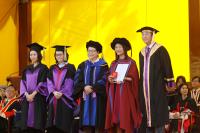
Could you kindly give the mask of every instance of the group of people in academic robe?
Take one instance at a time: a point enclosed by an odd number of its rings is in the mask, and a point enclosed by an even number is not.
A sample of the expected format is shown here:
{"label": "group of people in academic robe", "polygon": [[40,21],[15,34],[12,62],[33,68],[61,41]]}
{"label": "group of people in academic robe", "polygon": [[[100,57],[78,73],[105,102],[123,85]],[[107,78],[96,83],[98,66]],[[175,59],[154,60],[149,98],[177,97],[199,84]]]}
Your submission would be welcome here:
{"label": "group of people in academic robe", "polygon": [[182,133],[198,133],[200,130],[200,123],[199,108],[200,82],[200,77],[198,76],[193,77],[191,81],[191,86],[188,85],[184,76],[178,76],[176,80],[176,88],[168,94],[168,105],[170,113],[170,126],[169,131],[173,133],[179,132]]}
{"label": "group of people in academic robe", "polygon": [[190,132],[191,128],[190,128],[195,122],[195,116],[194,118],[195,113],[198,113],[198,109],[194,99],[192,99],[189,95],[189,89],[187,83],[184,83],[180,85],[178,92],[179,93],[177,99],[177,100],[170,109],[170,116],[174,118],[171,123],[171,128],[172,132],[174,131],[178,131],[180,133],[186,133]]}
{"label": "group of people in academic robe", "polygon": [[[21,116],[20,127],[23,133],[40,133],[47,131],[47,133],[68,133],[72,132],[74,111],[78,104],[76,101],[79,100],[80,111],[79,114],[80,118],[79,123],[79,132],[90,133],[101,133],[105,132],[112,133],[131,133],[136,132],[145,133],[164,133],[165,125],[169,123],[169,113],[167,104],[166,87],[171,90],[174,86],[173,72],[169,55],[165,47],[155,42],[154,37],[158,30],[151,27],[143,27],[136,32],[142,32],[142,38],[146,46],[141,51],[139,55],[140,69],[140,79],[139,76],[137,66],[135,61],[130,57],[129,57],[127,52],[132,49],[130,42],[125,38],[115,38],[111,43],[111,47],[115,53],[115,60],[111,63],[110,68],[104,59],[99,56],[102,52],[103,49],[101,43],[91,40],[86,43],[86,48],[88,56],[88,59],[80,64],[76,70],[74,65],[68,62],[69,54],[68,56],[67,50],[70,46],[57,45],[52,47],[56,49],[54,55],[56,63],[49,68],[45,65],[41,63],[42,57],[41,51],[45,49],[45,48],[37,43],[33,43],[27,46],[30,48],[29,57],[30,63],[23,72],[20,87],[21,109]],[[123,64],[128,65],[127,71],[122,82],[117,82],[116,80],[117,76],[116,67]]]}
{"label": "group of people in academic robe", "polygon": [[21,82],[20,87],[20,96],[22,100],[21,109],[21,126],[22,132],[31,132],[35,133],[44,132],[46,128],[49,133],[66,132],[70,132],[71,123],[73,119],[73,109],[75,105],[72,96],[74,82],[73,81],[75,73],[75,66],[67,62],[68,56],[66,52],[65,47],[69,46],[61,46],[57,45],[52,48],[56,49],[54,56],[57,64],[51,66],[50,69],[45,65],[41,63],[42,58],[41,51],[45,48],[37,43],[33,43],[27,46],[30,48],[30,57],[31,65],[27,66],[23,73]]}
{"label": "group of people in academic robe", "polygon": [[194,99],[195,102],[198,110],[197,116],[196,114],[195,118],[195,122],[198,132],[200,131],[200,116],[198,115],[200,112],[200,76],[194,76],[191,81],[191,88],[190,93],[189,93],[191,98]]}

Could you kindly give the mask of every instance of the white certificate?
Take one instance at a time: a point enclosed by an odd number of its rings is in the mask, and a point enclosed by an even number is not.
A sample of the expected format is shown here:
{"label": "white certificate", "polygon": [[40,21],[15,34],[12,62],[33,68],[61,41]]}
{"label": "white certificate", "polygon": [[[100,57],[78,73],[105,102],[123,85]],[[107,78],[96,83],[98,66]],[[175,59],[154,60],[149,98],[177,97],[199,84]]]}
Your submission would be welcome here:
{"label": "white certificate", "polygon": [[129,67],[129,64],[118,64],[116,69],[115,72],[117,72],[117,78],[113,81],[119,82],[123,82],[124,79],[126,75],[127,71]]}

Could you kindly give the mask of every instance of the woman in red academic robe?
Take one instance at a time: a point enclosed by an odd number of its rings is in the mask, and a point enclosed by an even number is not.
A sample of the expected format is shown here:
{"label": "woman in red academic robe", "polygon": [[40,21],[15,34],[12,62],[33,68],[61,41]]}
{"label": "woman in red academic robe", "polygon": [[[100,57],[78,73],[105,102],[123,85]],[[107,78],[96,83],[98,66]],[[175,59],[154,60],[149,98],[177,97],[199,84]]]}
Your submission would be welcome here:
{"label": "woman in red academic robe", "polygon": [[[138,93],[138,84],[139,80],[138,71],[135,61],[128,56],[127,53],[128,50],[131,50],[131,45],[127,39],[125,38],[115,38],[111,44],[111,48],[115,51],[116,56],[116,60],[114,60],[111,64],[110,71],[110,75],[108,76],[107,91],[107,102],[106,121],[105,128],[108,132],[113,133],[123,133],[121,132],[132,133],[135,129],[139,128],[141,121],[141,114],[139,106]],[[124,82],[115,82],[116,77],[117,73],[115,73],[116,68],[118,64],[128,64],[128,67],[126,75],[123,81]]]}

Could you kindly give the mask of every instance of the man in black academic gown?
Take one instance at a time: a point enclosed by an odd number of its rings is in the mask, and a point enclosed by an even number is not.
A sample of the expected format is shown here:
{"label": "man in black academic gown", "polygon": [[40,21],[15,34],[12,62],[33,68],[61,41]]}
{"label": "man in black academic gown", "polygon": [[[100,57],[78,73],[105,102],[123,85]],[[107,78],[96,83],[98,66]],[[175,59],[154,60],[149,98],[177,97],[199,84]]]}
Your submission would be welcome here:
{"label": "man in black academic gown", "polygon": [[143,120],[141,128],[141,132],[144,133],[163,133],[164,131],[165,125],[167,125],[169,121],[169,115],[167,99],[166,94],[166,86],[169,89],[174,86],[173,72],[169,55],[165,47],[159,44],[154,41],[154,36],[159,31],[151,27],[143,27],[136,32],[142,32],[142,38],[143,40],[146,45],[141,51],[139,55],[140,67],[140,87],[139,91],[140,99],[141,110],[143,114]]}

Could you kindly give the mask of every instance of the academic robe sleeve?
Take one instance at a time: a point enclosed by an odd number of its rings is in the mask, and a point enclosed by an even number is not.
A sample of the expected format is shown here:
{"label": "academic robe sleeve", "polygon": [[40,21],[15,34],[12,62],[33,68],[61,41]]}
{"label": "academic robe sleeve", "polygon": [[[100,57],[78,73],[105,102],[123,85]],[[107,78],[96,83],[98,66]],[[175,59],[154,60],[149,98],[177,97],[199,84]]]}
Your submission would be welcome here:
{"label": "academic robe sleeve", "polygon": [[195,99],[190,99],[189,102],[189,106],[190,110],[196,113],[200,112],[198,110],[198,108],[195,101],[193,100]]}
{"label": "academic robe sleeve", "polygon": [[62,86],[61,90],[58,92],[60,92],[67,98],[71,100],[72,100],[71,98],[74,88],[74,79],[73,81],[75,74],[76,70],[74,65],[70,64],[68,64],[67,70],[67,74],[65,78],[64,84]]}
{"label": "academic robe sleeve", "polygon": [[23,97],[25,92],[27,92],[26,79],[26,69],[25,69],[22,74],[22,78],[20,82],[20,96]]}
{"label": "academic robe sleeve", "polygon": [[37,91],[42,95],[47,96],[48,95],[47,84],[47,79],[48,71],[49,71],[46,65],[44,65],[41,69],[38,76],[38,82],[37,80],[38,83],[36,88],[36,92]]}
{"label": "academic robe sleeve", "polygon": [[18,101],[15,101],[11,106],[9,110],[5,112],[4,113],[7,118],[11,117],[15,115],[17,111],[20,111],[21,107]]}
{"label": "academic robe sleeve", "polygon": [[177,109],[177,104],[179,103],[179,99],[182,97],[178,96],[177,95],[178,99],[178,100],[175,101],[172,105],[170,109],[170,111],[175,112],[173,111]]}
{"label": "academic robe sleeve", "polygon": [[[132,103],[131,105],[131,108],[133,116],[132,116],[135,121],[136,119],[136,123],[134,123],[135,127],[140,127],[141,122],[142,118],[142,115],[140,109],[139,98],[138,94],[139,96],[139,76],[137,67],[135,62],[132,62],[130,66],[129,71],[127,75],[127,77],[129,77],[133,80],[131,81],[127,81],[125,82],[130,82],[131,86],[131,90],[129,91],[132,93],[133,97],[133,99],[128,99],[135,103],[135,105],[134,107]],[[135,115],[134,113],[135,111],[132,110],[136,110],[136,113]],[[129,98],[131,97],[130,95]],[[137,109],[134,109],[135,108]]]}
{"label": "academic robe sleeve", "polygon": [[139,91],[138,93],[139,85],[139,76],[137,67],[135,61],[132,65],[132,69],[131,70],[132,72],[130,76],[132,79],[133,88],[134,90],[133,89],[135,96],[138,109],[139,107],[139,100],[137,99],[139,99],[138,95]]}
{"label": "academic robe sleeve", "polygon": [[165,80],[167,84],[168,87],[174,87],[174,78],[171,62],[170,57],[165,47],[162,46],[161,56],[159,57],[161,57],[162,65],[164,72]]}
{"label": "academic robe sleeve", "polygon": [[53,70],[54,66],[51,66],[48,73],[47,79],[47,83],[48,93],[47,100],[51,97],[49,96],[53,96],[53,92],[55,91],[55,87],[53,81]]}
{"label": "academic robe sleeve", "polygon": [[106,95],[106,91],[105,86],[106,88],[106,82],[108,74],[108,66],[109,65],[105,64],[101,66],[101,70],[100,73],[99,78],[96,82],[92,87],[93,91],[97,93],[104,94]]}
{"label": "academic robe sleeve", "polygon": [[82,96],[82,94],[84,87],[84,67],[85,63],[84,62],[79,65],[77,70],[75,74],[74,81],[74,87],[73,98],[76,99]]}

